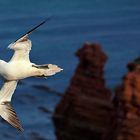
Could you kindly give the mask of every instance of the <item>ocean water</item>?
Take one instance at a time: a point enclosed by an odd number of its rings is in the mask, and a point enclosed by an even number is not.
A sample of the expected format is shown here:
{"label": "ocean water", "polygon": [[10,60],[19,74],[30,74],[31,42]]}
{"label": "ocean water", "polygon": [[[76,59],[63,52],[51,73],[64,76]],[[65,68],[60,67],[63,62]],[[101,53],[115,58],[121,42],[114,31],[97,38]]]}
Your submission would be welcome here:
{"label": "ocean water", "polygon": [[[121,83],[121,78],[126,71],[127,71],[126,66],[127,63],[140,55],[140,1],[136,0],[135,1],[125,0],[107,0],[109,1],[101,0],[57,0],[41,0],[37,1],[31,0],[24,0],[20,1],[16,0],[13,1],[9,0],[0,0],[0,59],[9,60],[13,53],[12,51],[6,48],[9,44],[38,23],[50,16],[54,16],[49,21],[30,36],[33,45],[31,53],[31,60],[37,64],[52,63],[57,64],[62,67],[64,71],[54,76],[47,79],[33,78],[29,78],[22,81],[19,85],[14,95],[12,103],[20,119],[25,130],[24,133],[19,133],[13,128],[2,121],[0,124],[0,139],[5,140],[13,140],[36,139],[36,137],[48,140],[56,140],[54,132],[54,127],[51,118],[56,105],[60,100],[63,93],[68,86],[71,78],[75,70],[78,60],[74,54],[85,42],[99,42],[102,46],[103,50],[108,54],[108,61],[105,67],[105,77],[107,81],[107,86],[113,90],[115,86]],[[35,88],[40,85],[45,87],[43,88]],[[44,90],[46,86],[52,90]],[[43,111],[45,107],[46,111]]]}

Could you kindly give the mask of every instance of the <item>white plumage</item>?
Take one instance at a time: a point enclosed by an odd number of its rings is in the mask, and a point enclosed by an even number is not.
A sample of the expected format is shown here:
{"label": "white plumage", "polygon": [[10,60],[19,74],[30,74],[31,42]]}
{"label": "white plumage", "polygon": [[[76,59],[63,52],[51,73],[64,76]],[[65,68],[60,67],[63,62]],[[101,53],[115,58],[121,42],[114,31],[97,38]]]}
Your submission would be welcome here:
{"label": "white plumage", "polygon": [[12,96],[16,88],[19,79],[20,80],[29,77],[45,77],[53,75],[56,73],[61,71],[62,69],[57,66],[58,65],[49,64],[41,65],[37,65],[33,63],[30,62],[29,54],[32,46],[31,41],[27,39],[28,34],[27,34],[21,38],[17,41],[9,45],[8,48],[12,49],[14,50],[14,54],[9,62],[6,62],[2,60],[0,60],[0,75],[5,78],[5,82],[3,86],[0,91],[0,116],[8,122],[13,126],[18,129],[22,131],[23,129],[20,123],[14,110],[10,104]]}

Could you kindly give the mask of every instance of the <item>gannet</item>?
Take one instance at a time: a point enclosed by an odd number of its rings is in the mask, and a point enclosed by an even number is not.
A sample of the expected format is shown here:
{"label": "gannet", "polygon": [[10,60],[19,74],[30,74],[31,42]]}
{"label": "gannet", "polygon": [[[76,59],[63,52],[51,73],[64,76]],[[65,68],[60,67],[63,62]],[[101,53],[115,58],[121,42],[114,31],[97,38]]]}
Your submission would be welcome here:
{"label": "gannet", "polygon": [[14,127],[21,131],[23,131],[23,129],[17,116],[16,113],[11,105],[11,102],[12,96],[16,88],[18,81],[25,78],[32,77],[47,77],[55,74],[61,71],[62,69],[56,65],[50,64],[38,65],[30,61],[29,54],[31,50],[32,45],[31,40],[28,39],[29,34],[30,34],[36,29],[40,26],[44,24],[48,19],[36,26],[26,33],[21,37],[7,47],[15,51],[12,57],[9,62],[3,61],[5,60],[0,60],[0,74],[4,79],[4,84],[0,91],[0,116],[10,124]]}

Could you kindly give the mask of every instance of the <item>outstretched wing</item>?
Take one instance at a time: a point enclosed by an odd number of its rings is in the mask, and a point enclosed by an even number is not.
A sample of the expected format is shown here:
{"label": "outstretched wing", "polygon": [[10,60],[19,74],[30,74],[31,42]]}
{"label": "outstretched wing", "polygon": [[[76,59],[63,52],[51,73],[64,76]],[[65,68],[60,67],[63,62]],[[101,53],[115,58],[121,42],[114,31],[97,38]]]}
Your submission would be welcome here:
{"label": "outstretched wing", "polygon": [[0,91],[0,113],[1,117],[14,127],[21,131],[23,131],[23,129],[17,116],[16,113],[12,107],[10,103],[12,96],[15,90],[17,85],[17,81],[6,81]]}
{"label": "outstretched wing", "polygon": [[52,17],[49,17],[42,22],[37,25],[28,31],[18,39],[14,42],[21,42],[27,39],[29,35],[39,27],[42,25]]}
{"label": "outstretched wing", "polygon": [[30,62],[29,55],[29,53],[31,49],[31,42],[28,38],[29,35],[38,28],[51,18],[52,17],[48,17],[48,18],[39,24],[34,27],[24,34],[19,38],[8,46],[8,48],[13,49],[15,52],[11,60],[9,61],[20,60],[24,60]]}
{"label": "outstretched wing", "polygon": [[5,101],[10,102],[13,94],[15,90],[17,85],[17,81],[5,81],[3,86],[0,91],[0,103]]}
{"label": "outstretched wing", "polygon": [[17,129],[21,131],[23,131],[23,129],[17,116],[16,113],[12,107],[10,103],[11,102],[3,102],[0,106],[0,111],[1,117],[5,120],[11,125]]}

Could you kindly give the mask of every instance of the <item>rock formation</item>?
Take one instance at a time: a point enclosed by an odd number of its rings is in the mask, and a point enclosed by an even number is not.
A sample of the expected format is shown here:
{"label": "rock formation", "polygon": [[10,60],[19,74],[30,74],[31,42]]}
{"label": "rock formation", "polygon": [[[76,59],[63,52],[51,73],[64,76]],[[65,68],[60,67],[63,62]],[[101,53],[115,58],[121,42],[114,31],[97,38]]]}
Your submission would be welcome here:
{"label": "rock formation", "polygon": [[114,126],[112,130],[113,138],[111,139],[116,140],[139,140],[140,138],[140,67],[136,60],[135,62],[131,63],[128,64],[128,73],[124,76],[122,86],[121,84],[118,88],[117,86],[115,97],[114,99],[115,111],[114,122]]}
{"label": "rock formation", "polygon": [[111,99],[111,92],[110,90],[106,88],[103,69],[106,61],[107,61],[107,57],[105,53],[101,50],[101,48],[99,44],[92,44],[86,43],[76,54],[80,60],[79,64],[71,81],[70,85],[66,91],[66,92],[62,98],[61,102],[58,105],[56,109],[53,117],[54,123],[56,127],[56,130],[55,130],[57,137],[58,140],[103,140],[106,135],[108,135],[110,128],[111,124],[112,110],[113,109]]}

